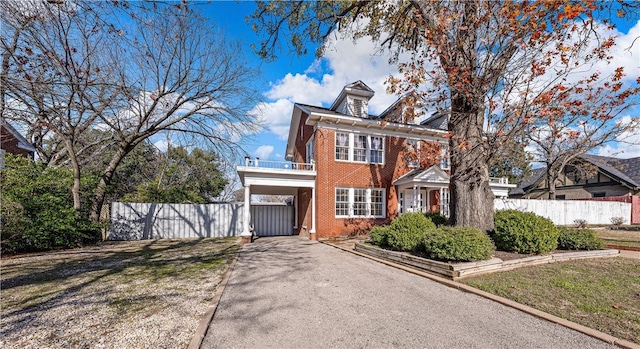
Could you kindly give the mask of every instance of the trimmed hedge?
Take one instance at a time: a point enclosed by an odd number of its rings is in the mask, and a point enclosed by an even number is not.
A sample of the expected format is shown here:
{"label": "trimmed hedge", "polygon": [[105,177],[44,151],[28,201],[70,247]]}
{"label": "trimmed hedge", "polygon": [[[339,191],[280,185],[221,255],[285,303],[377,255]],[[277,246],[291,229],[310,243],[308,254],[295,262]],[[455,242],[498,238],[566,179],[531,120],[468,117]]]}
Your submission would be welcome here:
{"label": "trimmed hedge", "polygon": [[558,248],[565,250],[596,250],[604,248],[604,241],[597,236],[595,231],[588,229],[574,229],[560,228],[561,232],[558,241]]}
{"label": "trimmed hedge", "polygon": [[443,226],[447,226],[449,223],[449,219],[438,212],[428,212],[426,213],[425,214],[426,218],[430,219],[437,227]]}
{"label": "trimmed hedge", "polygon": [[412,213],[406,213],[394,219],[388,228],[386,236],[386,245],[395,250],[402,251],[413,251],[417,249],[421,243],[423,237],[427,231],[435,229],[435,224],[428,219],[421,213],[414,212]]}
{"label": "trimmed hedge", "polygon": [[387,244],[387,235],[389,230],[389,226],[374,226],[370,231],[369,235],[370,237],[371,242],[379,246],[386,246]]}
{"label": "trimmed hedge", "polygon": [[490,258],[495,248],[493,243],[487,234],[476,228],[464,227],[442,227],[429,232],[423,237],[422,246],[429,258],[442,261],[465,262],[484,260]]}
{"label": "trimmed hedge", "polygon": [[515,210],[502,210],[495,213],[494,217],[495,229],[492,236],[497,248],[501,250],[522,253],[546,253],[554,250],[558,245],[558,240],[560,232],[549,219],[542,217],[530,212],[522,212]]}

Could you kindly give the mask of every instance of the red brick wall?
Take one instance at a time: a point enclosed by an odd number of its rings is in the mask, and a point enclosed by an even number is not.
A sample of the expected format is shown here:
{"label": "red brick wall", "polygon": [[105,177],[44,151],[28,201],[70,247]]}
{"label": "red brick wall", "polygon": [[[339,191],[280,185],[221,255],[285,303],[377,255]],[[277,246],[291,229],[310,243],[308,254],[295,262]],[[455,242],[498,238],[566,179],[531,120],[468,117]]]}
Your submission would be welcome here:
{"label": "red brick wall", "polygon": [[[312,127],[305,125],[307,116],[303,114],[299,127],[303,129],[303,134],[300,138],[300,129],[297,130],[298,134],[295,146],[294,161],[304,162],[306,157],[306,144],[313,133],[317,174],[316,179],[316,228],[317,238],[321,239],[354,234],[367,233],[372,225],[385,223],[397,215],[398,205],[396,191],[393,181],[410,170],[404,162],[405,138],[385,137],[385,161],[384,165],[343,162],[336,162],[334,158],[335,130],[321,128],[314,132]],[[360,188],[384,188],[386,196],[386,213],[388,218],[373,219],[349,218],[335,218],[335,187]],[[305,226],[310,230],[311,226],[311,206],[309,200],[312,191],[306,189],[298,190],[299,209],[298,216],[300,229]],[[309,231],[299,230],[300,235],[307,235]]]}
{"label": "red brick wall", "polygon": [[24,149],[18,147],[18,141],[8,130],[3,127],[0,127],[0,148],[6,150],[6,152],[14,154],[23,156],[29,158],[33,158],[33,154]]}

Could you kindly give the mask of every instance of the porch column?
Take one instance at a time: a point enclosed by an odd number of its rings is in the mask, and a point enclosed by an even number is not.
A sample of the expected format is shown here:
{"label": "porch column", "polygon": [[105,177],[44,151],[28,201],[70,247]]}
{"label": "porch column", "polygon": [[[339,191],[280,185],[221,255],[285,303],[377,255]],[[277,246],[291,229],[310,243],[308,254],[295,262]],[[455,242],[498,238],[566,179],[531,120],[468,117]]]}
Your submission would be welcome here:
{"label": "porch column", "polygon": [[316,211],[315,202],[316,192],[315,187],[312,187],[311,202],[311,228],[309,232],[310,234],[310,239],[313,240],[317,240],[316,233]]}
{"label": "porch column", "polygon": [[428,214],[431,210],[430,197],[430,192],[429,188],[426,188],[425,192],[426,198],[426,211]]}
{"label": "porch column", "polygon": [[413,193],[413,198],[412,202],[413,202],[412,212],[417,212],[417,206],[418,201],[417,190],[417,185],[413,185],[413,190],[412,195]]}
{"label": "porch column", "polygon": [[252,234],[250,230],[250,185],[246,185],[244,188],[244,204],[243,227],[243,231],[241,234],[242,243],[246,243],[251,242]]}

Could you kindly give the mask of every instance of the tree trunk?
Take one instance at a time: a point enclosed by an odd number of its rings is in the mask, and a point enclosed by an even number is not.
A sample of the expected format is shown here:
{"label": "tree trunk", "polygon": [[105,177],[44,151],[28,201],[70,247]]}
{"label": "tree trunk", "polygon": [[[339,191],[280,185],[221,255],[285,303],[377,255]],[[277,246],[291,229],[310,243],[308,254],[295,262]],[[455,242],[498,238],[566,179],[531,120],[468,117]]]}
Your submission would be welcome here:
{"label": "tree trunk", "polygon": [[73,145],[73,141],[70,139],[65,142],[68,150],[69,158],[73,172],[73,184],[72,191],[73,203],[73,207],[76,213],[79,213],[81,209],[81,197],[80,193],[81,189],[81,172],[77,157]]}
{"label": "tree trunk", "polygon": [[548,195],[548,199],[551,200],[556,200],[556,187],[555,183],[558,176],[558,174],[550,169],[550,165],[548,163],[547,168],[546,175],[547,179]]}
{"label": "tree trunk", "polygon": [[449,142],[451,158],[450,195],[450,222],[456,226],[466,226],[475,227],[485,231],[491,231],[494,226],[493,218],[494,208],[493,202],[494,196],[489,186],[488,161],[482,137],[482,130],[484,119],[484,107],[481,102],[477,103],[471,103],[464,97],[452,98],[451,118],[449,124],[449,129],[451,136]]}
{"label": "tree trunk", "polygon": [[121,144],[102,174],[96,187],[94,192],[94,196],[90,213],[90,219],[94,222],[99,222],[101,213],[108,187],[112,179],[116,169],[119,164],[129,151],[130,145],[123,145]]}

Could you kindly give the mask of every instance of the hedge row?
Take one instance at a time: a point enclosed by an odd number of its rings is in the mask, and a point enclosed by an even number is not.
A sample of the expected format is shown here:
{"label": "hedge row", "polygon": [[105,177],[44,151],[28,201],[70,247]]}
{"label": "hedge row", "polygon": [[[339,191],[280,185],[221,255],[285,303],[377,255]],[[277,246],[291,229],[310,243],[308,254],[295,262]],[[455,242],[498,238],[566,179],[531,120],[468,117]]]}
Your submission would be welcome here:
{"label": "hedge row", "polygon": [[[369,232],[372,243],[395,250],[425,253],[431,259],[447,261],[476,261],[490,258],[496,247],[501,250],[526,254],[533,253],[537,254],[550,252],[557,248],[573,250],[588,250],[601,249],[604,244],[593,231],[586,229],[558,229],[549,219],[538,216],[533,213],[514,210],[497,211],[494,217],[495,229],[488,235],[475,228],[445,226],[446,220],[439,216],[416,213],[406,213],[393,220],[389,226],[376,226]],[[437,225],[427,216],[439,221]]]}

